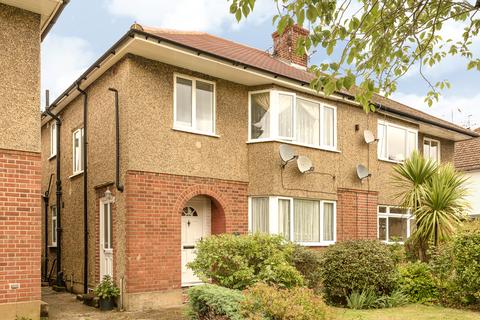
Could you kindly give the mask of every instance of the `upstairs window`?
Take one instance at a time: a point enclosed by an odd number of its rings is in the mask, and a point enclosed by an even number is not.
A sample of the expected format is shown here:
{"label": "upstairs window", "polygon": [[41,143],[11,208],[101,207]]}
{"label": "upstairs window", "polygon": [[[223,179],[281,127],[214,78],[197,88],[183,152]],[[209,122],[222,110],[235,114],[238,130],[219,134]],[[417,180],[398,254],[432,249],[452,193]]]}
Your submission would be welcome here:
{"label": "upstairs window", "polygon": [[51,218],[52,223],[51,238],[51,244],[52,246],[56,246],[57,244],[57,210],[56,206],[52,206],[51,209],[51,214],[52,220]]}
{"label": "upstairs window", "polygon": [[417,148],[418,135],[416,130],[382,121],[379,121],[378,125],[377,136],[379,140],[377,148],[378,148],[378,159],[396,162],[401,162],[408,158],[413,151],[418,149]]}
{"label": "upstairs window", "polygon": [[440,141],[428,138],[424,138],[423,145],[423,155],[426,159],[430,159],[437,162],[440,162]]}
{"label": "upstairs window", "polygon": [[174,104],[174,128],[180,130],[203,134],[208,134],[213,135],[215,130],[214,125],[215,101],[215,83],[195,78],[181,75],[175,75]]}
{"label": "upstairs window", "polygon": [[57,130],[57,126],[55,121],[52,121],[50,128],[50,155],[51,157],[56,156],[57,152],[56,147],[57,147],[56,145],[57,133],[56,135]]}
{"label": "upstairs window", "polygon": [[72,141],[73,147],[73,175],[83,172],[83,128],[80,128],[73,132],[73,137]]}
{"label": "upstairs window", "polygon": [[276,91],[275,89],[265,91],[251,92],[249,96],[249,141],[265,141],[278,140],[290,142],[302,145],[332,150],[336,150],[336,108],[316,101],[299,97],[294,93]]}

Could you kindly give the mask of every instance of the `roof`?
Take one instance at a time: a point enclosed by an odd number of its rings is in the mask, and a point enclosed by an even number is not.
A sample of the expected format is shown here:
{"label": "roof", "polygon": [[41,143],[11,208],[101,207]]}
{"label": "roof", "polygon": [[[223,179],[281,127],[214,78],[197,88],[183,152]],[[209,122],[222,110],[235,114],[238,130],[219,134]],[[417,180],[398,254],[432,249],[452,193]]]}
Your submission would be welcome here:
{"label": "roof", "polygon": [[[274,57],[267,52],[238,43],[203,32],[193,32],[154,28],[136,25],[142,30],[147,33],[172,42],[215,55],[216,56],[223,58],[270,72],[306,83],[310,83],[315,78],[313,74],[290,65]],[[478,134],[462,127],[436,117],[403,104],[379,95],[374,95],[373,102],[385,110],[390,111],[398,111],[406,116],[414,117],[428,122],[432,124],[437,125],[472,136],[478,136]],[[350,95],[352,94],[344,91],[341,93]]]}
{"label": "roof", "polygon": [[480,138],[474,138],[468,140],[462,141],[455,143],[454,163],[456,168],[462,170],[467,171],[480,169]]}
{"label": "roof", "polygon": [[1,3],[39,14],[41,17],[41,40],[43,40],[46,36],[70,0],[0,0],[0,4]]}

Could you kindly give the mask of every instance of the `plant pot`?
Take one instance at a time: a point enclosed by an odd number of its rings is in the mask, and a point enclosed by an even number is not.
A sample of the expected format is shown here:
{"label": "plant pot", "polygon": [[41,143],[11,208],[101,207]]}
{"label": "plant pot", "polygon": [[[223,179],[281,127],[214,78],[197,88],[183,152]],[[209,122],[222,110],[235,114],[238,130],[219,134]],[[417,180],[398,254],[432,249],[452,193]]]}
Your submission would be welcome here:
{"label": "plant pot", "polygon": [[102,311],[109,311],[114,309],[115,303],[114,298],[111,297],[106,299],[102,298],[99,299],[99,309]]}

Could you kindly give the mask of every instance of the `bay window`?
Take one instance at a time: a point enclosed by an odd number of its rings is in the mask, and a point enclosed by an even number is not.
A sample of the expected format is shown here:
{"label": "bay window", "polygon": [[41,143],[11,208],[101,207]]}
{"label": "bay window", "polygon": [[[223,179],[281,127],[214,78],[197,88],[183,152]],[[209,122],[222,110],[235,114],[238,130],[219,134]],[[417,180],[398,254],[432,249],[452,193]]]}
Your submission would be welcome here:
{"label": "bay window", "polygon": [[378,158],[382,160],[401,162],[408,158],[413,151],[417,149],[417,140],[418,134],[416,130],[382,121],[379,121],[378,125],[377,136],[379,140],[378,143]]}
{"label": "bay window", "polygon": [[396,242],[405,242],[415,229],[415,221],[411,214],[410,210],[392,206],[378,206],[378,240],[389,243]]}
{"label": "bay window", "polygon": [[214,135],[215,92],[214,83],[212,82],[182,75],[175,75],[174,94],[174,128],[178,130],[186,131]]}
{"label": "bay window", "polygon": [[258,141],[268,141],[279,140],[312,147],[332,150],[336,150],[336,108],[317,101],[299,97],[294,93],[284,92],[273,90],[251,92],[249,95],[249,141],[253,142]]}
{"label": "bay window", "polygon": [[331,244],[335,242],[336,238],[336,210],[334,201],[297,199],[286,197],[272,197],[253,197],[249,199],[249,228],[250,232],[254,233],[258,232],[282,235],[286,239],[308,246],[318,246]]}
{"label": "bay window", "polygon": [[423,156],[427,159],[428,159],[432,160],[436,162],[440,162],[440,141],[428,138],[424,138],[423,145]]}

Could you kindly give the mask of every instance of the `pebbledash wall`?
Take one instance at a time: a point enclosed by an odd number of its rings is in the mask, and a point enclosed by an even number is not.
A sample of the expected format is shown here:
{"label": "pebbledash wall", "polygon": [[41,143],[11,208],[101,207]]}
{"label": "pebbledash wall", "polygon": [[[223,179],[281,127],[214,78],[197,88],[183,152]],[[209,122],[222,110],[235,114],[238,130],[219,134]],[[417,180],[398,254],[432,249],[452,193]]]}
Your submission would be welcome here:
{"label": "pebbledash wall", "polygon": [[0,107],[2,113],[0,120],[0,319],[14,319],[18,316],[39,319],[40,303],[40,247],[41,243],[40,198],[40,124],[38,115],[40,84],[40,16],[36,14],[16,8],[0,4],[0,41],[1,45],[0,62]]}
{"label": "pebbledash wall", "polygon": [[[99,282],[98,261],[98,202],[107,189],[114,191],[115,155],[113,97],[108,87],[118,88],[120,97],[120,112],[121,182],[125,184],[125,192],[115,192],[114,217],[114,280],[122,286],[124,308],[131,309],[149,308],[157,305],[181,302],[181,212],[186,202],[197,195],[207,195],[212,201],[212,233],[246,233],[248,229],[248,196],[284,196],[307,199],[333,200],[337,202],[337,241],[364,238],[377,238],[377,208],[379,204],[396,205],[392,196],[395,190],[389,182],[393,164],[378,160],[376,146],[364,144],[362,130],[369,129],[376,133],[378,119],[386,120],[416,129],[415,124],[374,113],[365,114],[361,108],[330,101],[325,102],[337,107],[337,129],[338,151],[334,152],[299,146],[292,147],[300,154],[310,157],[319,172],[326,172],[331,175],[300,175],[294,165],[289,165],[282,171],[278,154],[279,142],[248,143],[248,92],[257,89],[131,55],[119,62],[86,89],[89,95],[89,185],[89,288]],[[67,277],[67,287],[76,292],[81,292],[83,277],[83,262],[82,257],[83,225],[82,182],[81,175],[72,177],[72,131],[82,126],[82,98],[77,98],[62,110],[62,158],[64,195],[63,226],[64,273]],[[173,85],[174,73],[185,74],[216,82],[216,136],[206,136],[173,130]],[[50,132],[48,121],[42,128],[42,162],[46,169],[43,175],[43,187],[47,186],[49,175],[54,172],[53,160],[48,160]],[[355,176],[355,166],[359,163],[370,164],[372,177],[363,183]],[[451,161],[453,142],[442,140],[442,161]],[[419,135],[419,150],[423,146]],[[308,96],[321,102],[321,98]]]}

